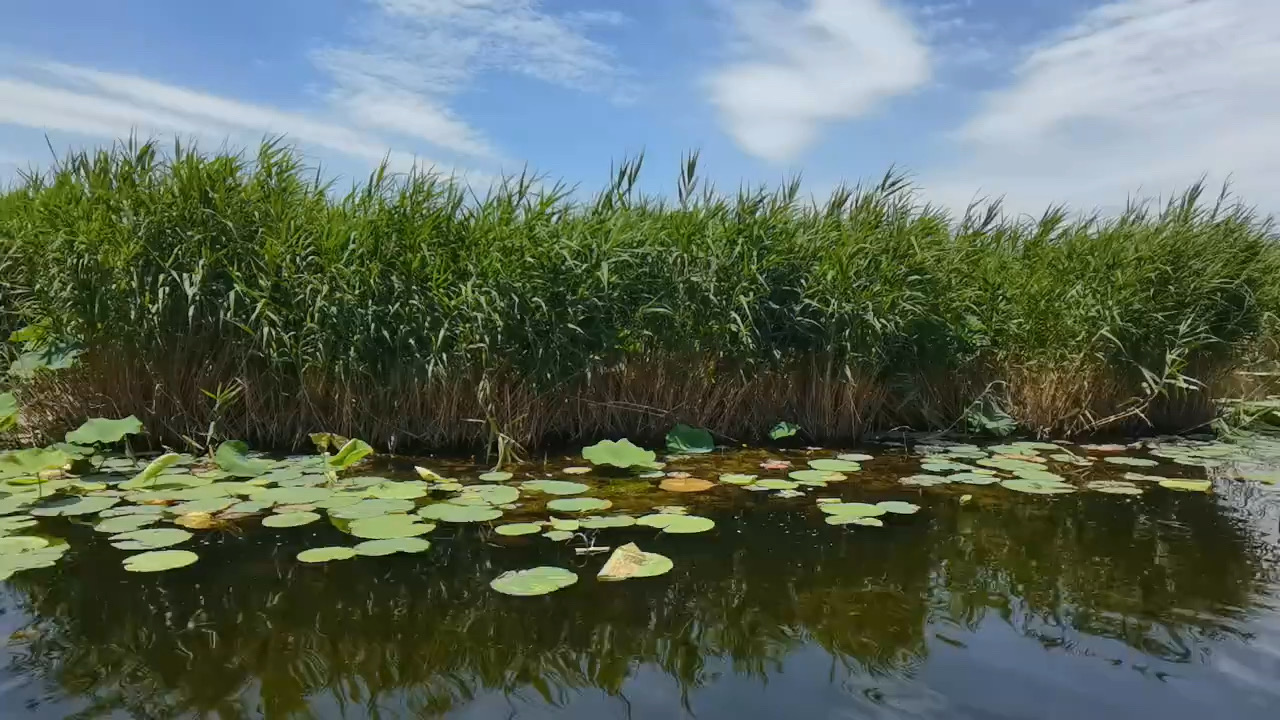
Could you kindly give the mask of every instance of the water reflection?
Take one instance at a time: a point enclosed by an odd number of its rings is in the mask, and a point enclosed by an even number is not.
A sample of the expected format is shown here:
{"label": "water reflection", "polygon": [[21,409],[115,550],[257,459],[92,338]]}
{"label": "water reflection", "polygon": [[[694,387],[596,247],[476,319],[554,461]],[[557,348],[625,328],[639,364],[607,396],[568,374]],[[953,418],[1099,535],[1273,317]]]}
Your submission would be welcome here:
{"label": "water reflection", "polygon": [[[41,683],[51,703],[31,706],[34,715],[90,717],[428,717],[486,709],[480,718],[559,708],[573,716],[669,717],[678,710],[718,717],[715,689],[787,687],[800,674],[815,687],[838,688],[837,695],[810,688],[806,706],[827,715],[853,702],[884,706],[875,693],[895,687],[901,714],[927,714],[967,706],[976,718],[996,713],[990,687],[951,688],[945,703],[923,682],[940,656],[994,663],[993,631],[1024,659],[1028,648],[1091,659],[1101,670],[1139,658],[1152,674],[1201,671],[1219,643],[1248,643],[1248,623],[1273,611],[1263,606],[1272,586],[1271,565],[1248,518],[1226,511],[1212,497],[1166,493],[1128,502],[1096,495],[1006,499],[961,507],[952,499],[926,500],[924,512],[886,529],[849,532],[824,525],[812,506],[746,497],[715,512],[718,530],[705,536],[655,537],[653,530],[608,530],[607,543],[636,542],[675,560],[675,571],[662,578],[601,586],[591,579],[603,558],[582,559],[541,539],[494,547],[474,529],[437,530],[430,553],[309,567],[292,560],[301,548],[343,539],[333,528],[208,538],[199,549],[203,560],[189,569],[141,579],[120,569],[118,553],[68,525],[75,552],[56,567],[13,577],[8,602],[25,620],[10,644],[9,675]],[[509,598],[490,591],[486,582],[503,571],[548,562],[581,568],[579,584],[542,598]],[[648,715],[639,688],[670,687],[675,705]],[[1091,715],[1096,699],[1083,690],[1067,699],[1080,716]],[[17,695],[0,699],[0,716],[23,717]],[[772,710],[736,704],[736,717],[773,717]]]}

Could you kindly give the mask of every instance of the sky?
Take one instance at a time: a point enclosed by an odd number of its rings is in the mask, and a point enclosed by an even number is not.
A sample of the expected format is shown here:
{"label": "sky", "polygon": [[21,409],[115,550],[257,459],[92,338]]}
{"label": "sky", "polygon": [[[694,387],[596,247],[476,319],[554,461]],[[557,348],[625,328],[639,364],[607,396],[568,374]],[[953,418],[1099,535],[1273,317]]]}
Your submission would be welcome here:
{"label": "sky", "polygon": [[397,170],[417,164],[460,175],[476,185],[527,168],[591,191],[607,183],[613,163],[645,153],[645,190],[673,192],[682,153],[699,150],[702,176],[724,190],[799,177],[817,198],[840,184],[874,180],[892,167],[908,172],[925,199],[960,210],[978,198],[1002,197],[1011,210],[1036,214],[1057,203],[1084,210],[1120,207],[1131,197],[1166,197],[1204,176],[1215,188],[1229,179],[1239,197],[1272,213],[1280,204],[1280,0],[221,0],[215,3],[162,0],[6,0],[0,31],[0,178],[12,182],[22,170],[45,167],[66,150],[104,146],[129,135],[193,140],[206,149],[253,146],[266,136],[282,135],[326,175],[355,183],[384,158]]}

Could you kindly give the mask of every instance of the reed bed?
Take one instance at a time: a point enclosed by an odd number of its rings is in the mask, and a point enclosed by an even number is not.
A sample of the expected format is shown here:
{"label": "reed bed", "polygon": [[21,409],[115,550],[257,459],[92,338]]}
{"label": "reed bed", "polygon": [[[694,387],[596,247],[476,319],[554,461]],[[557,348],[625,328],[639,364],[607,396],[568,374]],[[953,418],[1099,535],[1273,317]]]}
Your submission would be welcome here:
{"label": "reed bed", "polygon": [[0,329],[37,328],[3,351],[10,356],[45,344],[74,345],[83,351],[75,368],[12,381],[23,401],[25,430],[39,438],[99,413],[137,414],[157,440],[173,444],[217,431],[265,447],[297,447],[321,427],[400,450],[476,445],[503,436],[528,448],[614,436],[657,437],[677,420],[707,426],[726,440],[758,442],[778,420],[797,421],[814,441],[835,442],[894,427],[955,427],[979,399],[995,403],[1035,435],[1194,428],[1212,416],[1214,394],[1233,370],[1273,342],[1280,299],[1280,251],[1271,221],[1231,198],[1195,186],[1166,204],[1134,203],[1117,216],[1080,216],[1056,207],[1036,218],[1007,216],[992,202],[957,216],[923,201],[902,174],[807,201],[796,183],[722,193],[699,180],[696,154],[683,163],[673,198],[638,193],[639,159],[622,163],[594,196],[532,175],[513,176],[482,192],[427,171],[393,174],[384,167],[343,194],[289,147],[272,141],[246,154],[130,141],[106,150],[76,153],[0,195]]}

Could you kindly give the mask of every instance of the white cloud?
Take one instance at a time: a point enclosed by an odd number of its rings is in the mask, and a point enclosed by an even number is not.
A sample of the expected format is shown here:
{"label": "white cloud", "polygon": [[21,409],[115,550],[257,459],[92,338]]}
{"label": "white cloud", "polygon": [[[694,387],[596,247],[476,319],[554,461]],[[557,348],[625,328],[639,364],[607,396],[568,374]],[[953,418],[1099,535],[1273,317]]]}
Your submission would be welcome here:
{"label": "white cloud", "polygon": [[860,117],[887,100],[922,86],[930,77],[929,53],[909,19],[884,0],[810,0],[801,12],[773,0],[736,0],[726,6],[736,34],[733,62],[716,70],[707,80],[712,99],[730,135],[746,152],[774,162],[790,161],[817,141],[825,124]]}
{"label": "white cloud", "polygon": [[1274,198],[1280,187],[1280,49],[1280,3],[1270,0],[1117,0],[1088,11],[1076,23],[1030,51],[1016,68],[1010,84],[987,95],[979,111],[957,131],[958,160],[923,177],[929,196],[960,207],[978,191],[1004,195],[1013,210],[1037,212],[1052,203],[1066,202],[1080,209],[1122,206],[1128,194],[1167,195],[1206,175],[1218,182],[1233,174],[1236,187],[1246,198],[1280,209]]}

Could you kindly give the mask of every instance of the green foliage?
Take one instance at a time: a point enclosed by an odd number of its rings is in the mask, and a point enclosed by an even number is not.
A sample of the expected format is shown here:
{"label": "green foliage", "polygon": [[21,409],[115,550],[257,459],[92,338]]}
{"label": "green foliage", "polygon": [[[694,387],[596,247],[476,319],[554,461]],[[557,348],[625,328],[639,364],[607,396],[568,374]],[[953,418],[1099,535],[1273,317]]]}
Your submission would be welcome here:
{"label": "green foliage", "polygon": [[215,461],[220,469],[234,476],[241,477],[257,477],[269,471],[273,466],[272,461],[261,459],[253,459],[248,456],[249,448],[245,442],[237,440],[230,440],[220,444],[214,456]]}
{"label": "green foliage", "polygon": [[692,427],[684,424],[678,424],[667,433],[666,440],[668,452],[679,454],[703,454],[713,452],[715,444],[711,433],[705,429]]}
{"label": "green foliage", "polygon": [[66,443],[85,445],[104,445],[121,441],[128,435],[134,435],[142,432],[142,423],[133,415],[122,419],[92,418],[88,420],[77,429],[66,434]]}
{"label": "green foliage", "polygon": [[0,432],[5,432],[12,429],[17,426],[19,409],[16,397],[11,393],[0,393]]}
{"label": "green foliage", "polygon": [[796,435],[801,428],[798,425],[784,421],[780,421],[770,430],[769,435],[770,439],[776,441],[792,437]]}
{"label": "green foliage", "polygon": [[607,465],[623,469],[652,467],[656,460],[656,453],[638,447],[625,438],[618,441],[601,441],[592,446],[583,448],[582,457],[594,465]]}

